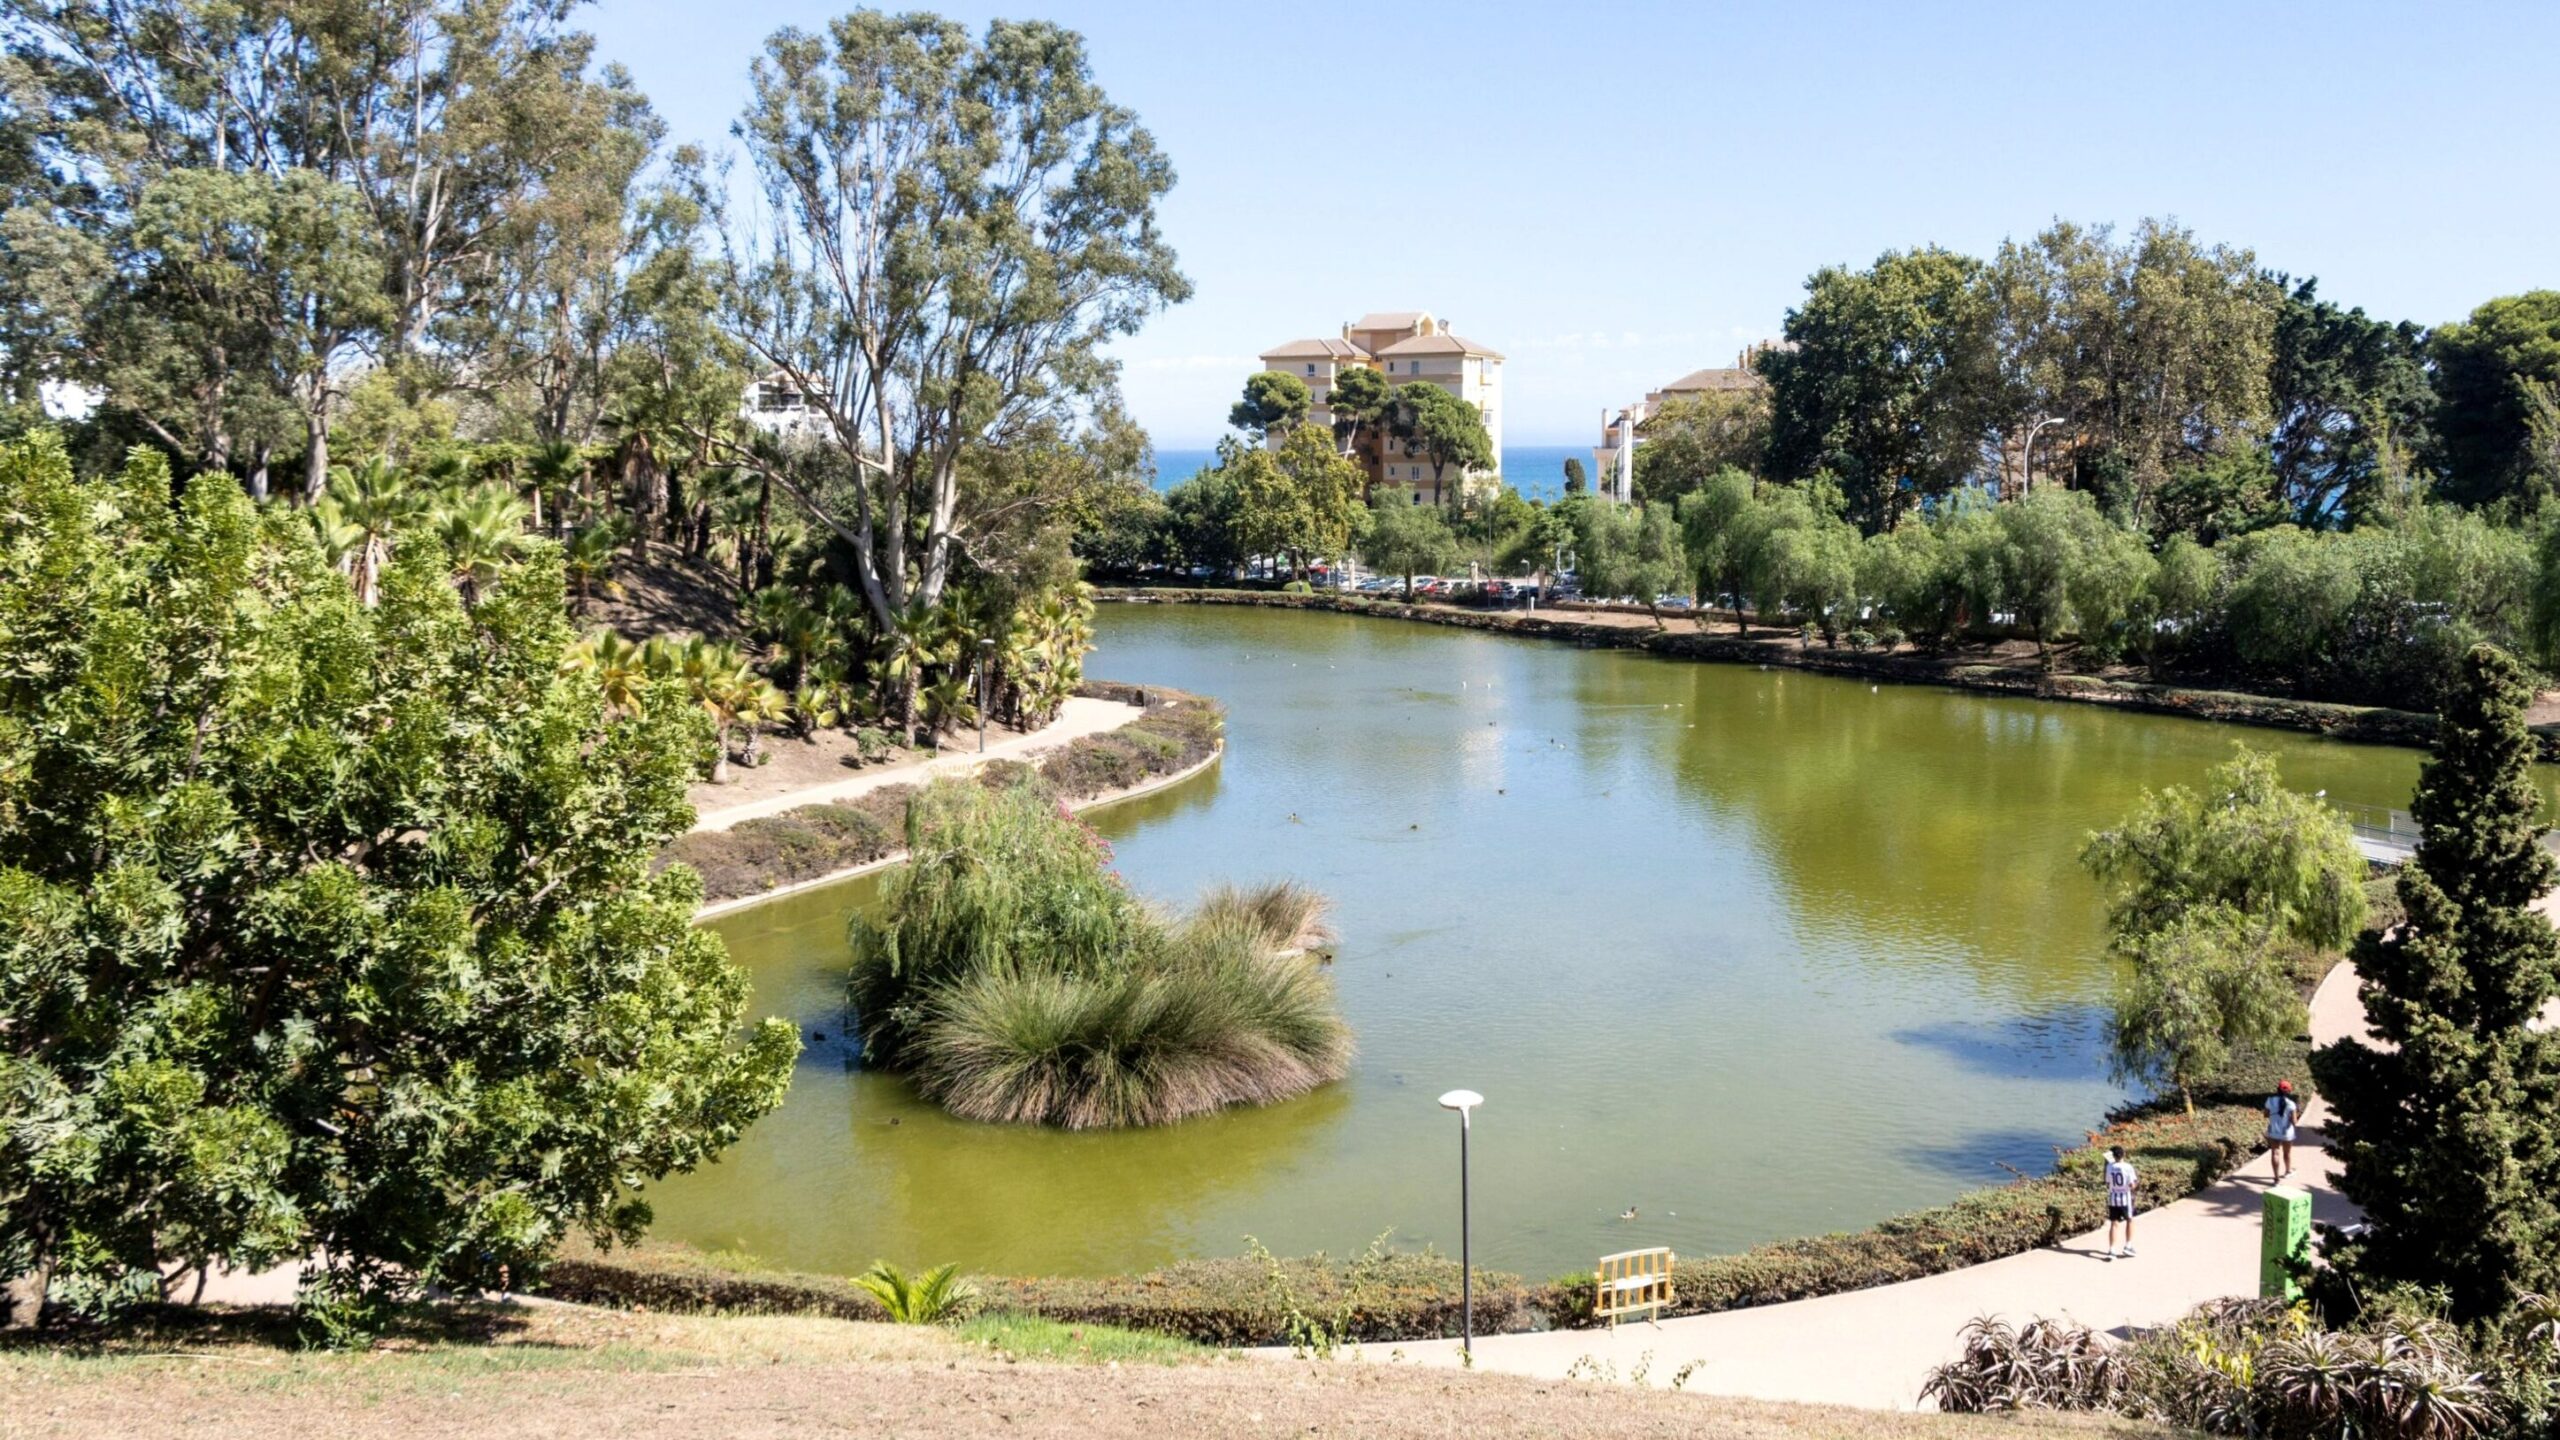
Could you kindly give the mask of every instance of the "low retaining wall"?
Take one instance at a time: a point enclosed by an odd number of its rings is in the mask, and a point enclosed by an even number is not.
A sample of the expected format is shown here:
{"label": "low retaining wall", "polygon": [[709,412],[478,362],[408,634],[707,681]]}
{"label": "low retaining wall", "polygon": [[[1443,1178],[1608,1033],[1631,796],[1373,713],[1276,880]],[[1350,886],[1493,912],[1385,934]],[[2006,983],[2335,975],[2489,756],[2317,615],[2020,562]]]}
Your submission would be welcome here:
{"label": "low retaining wall", "polygon": [[[1938,686],[2027,698],[2099,705],[2324,735],[2349,741],[2425,748],[2433,742],[2437,717],[2429,713],[2347,705],[1931,658],[1795,646],[1690,628],[1653,629],[1562,618],[1547,612],[1495,612],[1337,596],[1149,587],[1099,591],[1097,599],[1129,603],[1199,604],[1311,610],[1399,619],[1464,629],[1569,642],[1587,648],[1629,649],[1691,661],[1778,666],[1850,678]],[[2544,761],[2560,761],[2560,727],[2536,726]]]}
{"label": "low retaining wall", "polygon": [[[688,832],[660,851],[659,864],[688,864],[701,876],[705,903],[697,918],[709,918],[772,898],[859,875],[902,859],[907,807],[918,786],[894,782],[839,802],[816,803],[740,822],[724,830]],[[1140,705],[1145,713],[1116,729],[1072,740],[1029,761],[993,759],[972,773],[982,778],[1033,773],[1063,801],[1079,811],[1153,792],[1202,772],[1223,754],[1222,711],[1215,701],[1170,689],[1091,681],[1078,693]]]}

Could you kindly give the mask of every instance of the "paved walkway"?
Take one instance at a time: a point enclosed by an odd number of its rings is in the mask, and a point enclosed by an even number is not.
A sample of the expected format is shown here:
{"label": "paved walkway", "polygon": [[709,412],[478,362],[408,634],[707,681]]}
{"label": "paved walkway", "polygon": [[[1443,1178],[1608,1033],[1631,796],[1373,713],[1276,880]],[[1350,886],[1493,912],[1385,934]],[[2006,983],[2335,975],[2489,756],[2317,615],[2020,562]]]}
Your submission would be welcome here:
{"label": "paved walkway", "polygon": [[973,748],[948,751],[927,759],[865,771],[842,780],[802,788],[730,806],[700,811],[694,831],[724,831],[741,822],[802,807],[844,801],[889,784],[919,784],[939,776],[967,774],[989,760],[1026,758],[1083,737],[1117,729],[1146,713],[1137,705],[1089,697],[1068,698],[1056,719],[1040,730],[991,742],[983,753]]}
{"label": "paved walkway", "polygon": [[[1592,1373],[1664,1386],[1693,1361],[1684,1389],[1712,1394],[1902,1410],[1913,1409],[1929,1370],[1955,1355],[1960,1327],[1977,1315],[2062,1317],[2116,1335],[2174,1321],[2207,1300],[2256,1290],[2262,1195],[2271,1186],[2264,1156],[2201,1193],[2139,1217],[2136,1259],[2105,1260],[2102,1230],[2065,1244],[1918,1280],[1816,1299],[1604,1329],[1480,1337],[1475,1346],[1475,1368],[1550,1378]],[[2355,1216],[2337,1192],[2318,1128],[2325,1111],[2316,1101],[2306,1112],[2291,1184],[2312,1191],[2316,1221],[2337,1224]],[[2326,977],[2311,1003],[2313,1037],[2321,1045],[2363,1026],[2353,972],[2342,963]],[[1362,1346],[1363,1361],[1456,1365],[1456,1341]]]}

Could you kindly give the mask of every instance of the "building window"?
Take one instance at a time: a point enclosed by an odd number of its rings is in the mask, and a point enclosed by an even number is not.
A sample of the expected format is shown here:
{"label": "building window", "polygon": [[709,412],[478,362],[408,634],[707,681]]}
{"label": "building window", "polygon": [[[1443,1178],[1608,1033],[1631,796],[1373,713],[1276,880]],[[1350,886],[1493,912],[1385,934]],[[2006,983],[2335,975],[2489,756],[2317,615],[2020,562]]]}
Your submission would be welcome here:
{"label": "building window", "polygon": [[1312,376],[1316,374],[1316,365],[1311,362],[1305,365],[1305,375]]}
{"label": "building window", "polygon": [[1422,496],[1418,489],[1411,494],[1411,503],[1416,506],[1422,505]]}

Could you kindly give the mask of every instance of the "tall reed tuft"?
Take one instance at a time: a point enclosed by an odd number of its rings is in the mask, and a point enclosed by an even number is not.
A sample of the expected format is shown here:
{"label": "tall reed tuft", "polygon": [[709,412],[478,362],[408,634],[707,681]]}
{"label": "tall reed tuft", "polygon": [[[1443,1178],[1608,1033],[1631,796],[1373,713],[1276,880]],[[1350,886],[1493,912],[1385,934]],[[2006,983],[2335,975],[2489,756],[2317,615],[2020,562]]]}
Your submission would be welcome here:
{"label": "tall reed tuft", "polygon": [[876,915],[854,920],[851,991],[871,1059],[910,1072],[923,1095],[966,1119],[1090,1128],[1161,1124],[1235,1105],[1285,1100],[1343,1075],[1351,1054],[1350,1037],[1315,949],[1332,940],[1323,897],[1292,883],[1214,889],[1189,917],[1163,917],[1139,902],[1107,867],[1109,847],[1030,782],[999,788],[945,780],[919,796],[909,815],[910,865],[893,877]]}

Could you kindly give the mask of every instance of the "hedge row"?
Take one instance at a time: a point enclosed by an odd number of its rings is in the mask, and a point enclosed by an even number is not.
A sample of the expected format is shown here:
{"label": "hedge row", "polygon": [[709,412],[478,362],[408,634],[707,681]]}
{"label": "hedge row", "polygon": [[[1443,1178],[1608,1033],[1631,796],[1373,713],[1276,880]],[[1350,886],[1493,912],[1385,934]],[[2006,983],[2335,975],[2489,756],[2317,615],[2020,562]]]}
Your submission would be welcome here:
{"label": "hedge row", "polygon": [[[2358,742],[2424,747],[2433,743],[2436,717],[2428,713],[2042,671],[2034,667],[1960,663],[1943,657],[1802,647],[1792,642],[1691,628],[1658,629],[1557,618],[1550,612],[1482,611],[1326,594],[1300,595],[1245,591],[1152,588],[1102,592],[1099,600],[1311,609],[1381,616],[1466,629],[1562,640],[1587,648],[1635,649],[1695,661],[1783,666],[1820,673],[2100,705],[2325,735]],[[2544,760],[2560,762],[2560,726],[2536,726]]]}
{"label": "hedge row", "polygon": [[[2243,1058],[2189,1116],[2173,1106],[2137,1106],[2058,1157],[2054,1170],[1848,1233],[1778,1241],[1731,1255],[1680,1259],[1671,1314],[1698,1314],[1816,1297],[1917,1278],[2039,1249],[2096,1228],[2103,1220],[2102,1167],[2107,1146],[2123,1144],[2144,1178],[2145,1208],[2171,1203],[2221,1179],[2258,1149],[2264,1119],[2258,1100],[2279,1076],[2305,1087],[2307,1043],[2278,1055]],[[1227,1346],[1291,1344],[1291,1310],[1324,1321],[1345,1339],[1384,1343],[1454,1334],[1460,1301],[1458,1266],[1445,1256],[1419,1253],[1352,1262],[1317,1256],[1279,1261],[1282,1281],[1258,1258],[1191,1261],[1129,1277],[977,1278],[987,1305],[1071,1322],[1113,1324]],[[838,1276],[736,1268],[682,1248],[650,1245],[617,1253],[580,1250],[552,1264],[541,1288],[561,1298],[601,1304],[695,1311],[816,1313],[854,1319],[884,1318],[872,1297]],[[1533,1287],[1516,1276],[1479,1270],[1474,1278],[1477,1327],[1486,1333],[1589,1322],[1590,1277],[1566,1275]]]}
{"label": "hedge row", "polygon": [[[742,898],[883,860],[896,854],[904,843],[905,816],[916,787],[891,783],[842,802],[813,805],[739,823],[727,830],[690,832],[660,851],[659,864],[687,864],[701,876],[706,902]],[[1146,714],[1113,731],[1079,738],[1041,757],[1036,772],[1041,782],[1066,801],[1085,800],[1182,771],[1210,757],[1221,743],[1222,713],[1215,701],[1172,690],[1090,682],[1078,693],[1146,705]],[[997,761],[979,772],[990,783],[1007,783],[1026,767]]]}
{"label": "hedge row", "polygon": [[[1374,1343],[1456,1332],[1461,1293],[1457,1262],[1435,1254],[1397,1254],[1347,1262],[1319,1255],[1268,1262],[1252,1258],[1188,1261],[1138,1275],[1103,1277],[973,1277],[985,1309],[1025,1313],[1074,1324],[1105,1324],[1174,1335],[1219,1347],[1292,1344],[1292,1313],[1323,1325],[1336,1338]],[[658,1310],[739,1313],[813,1313],[863,1321],[886,1318],[876,1300],[841,1276],[737,1269],[684,1249],[649,1245],[616,1253],[582,1249],[553,1262],[540,1283],[542,1292],[564,1300]],[[1484,1332],[1527,1328],[1533,1321],[1531,1290],[1517,1277],[1477,1270],[1475,1278],[1475,1322]]]}

